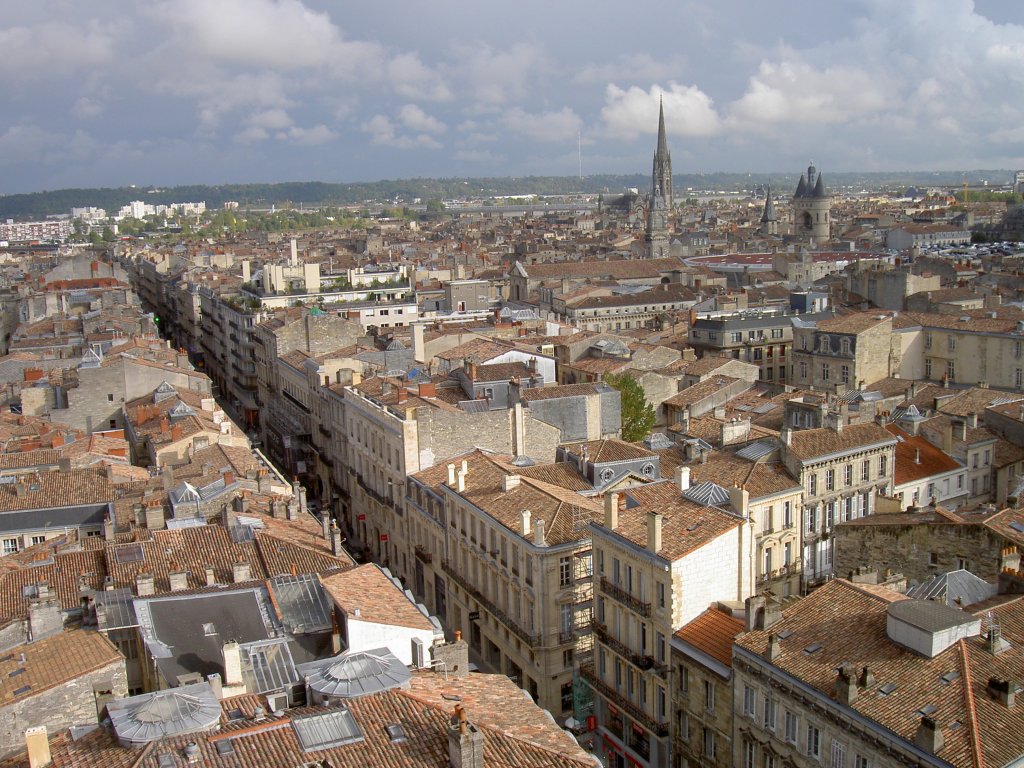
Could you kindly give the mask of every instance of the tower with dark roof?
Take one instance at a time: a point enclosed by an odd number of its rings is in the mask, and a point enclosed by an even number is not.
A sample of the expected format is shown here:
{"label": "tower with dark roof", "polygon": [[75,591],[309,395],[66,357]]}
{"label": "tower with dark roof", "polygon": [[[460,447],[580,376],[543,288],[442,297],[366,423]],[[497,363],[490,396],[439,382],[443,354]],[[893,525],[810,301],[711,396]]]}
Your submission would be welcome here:
{"label": "tower with dark roof", "polygon": [[652,186],[648,202],[645,237],[646,253],[647,258],[661,258],[669,255],[669,245],[668,214],[672,206],[672,181],[671,158],[668,150],[663,107],[662,101],[659,111],[658,141],[653,163]]}
{"label": "tower with dark roof", "polygon": [[806,176],[801,176],[792,200],[794,233],[800,236],[819,241],[830,240],[830,217],[831,199],[825,187],[822,174],[811,163],[808,168]]}

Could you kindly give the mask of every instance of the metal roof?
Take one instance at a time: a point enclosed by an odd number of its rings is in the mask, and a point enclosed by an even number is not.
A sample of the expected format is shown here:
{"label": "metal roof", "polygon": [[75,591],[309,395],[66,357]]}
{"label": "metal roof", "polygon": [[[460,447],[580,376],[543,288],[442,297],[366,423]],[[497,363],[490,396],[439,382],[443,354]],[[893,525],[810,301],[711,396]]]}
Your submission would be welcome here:
{"label": "metal roof", "polygon": [[142,744],[166,737],[211,730],[219,724],[221,713],[220,704],[209,683],[201,682],[173,689],[169,689],[127,698],[111,700],[107,704],[108,712],[119,740],[123,743]]}
{"label": "metal roof", "polygon": [[306,677],[310,688],[323,696],[357,697],[408,686],[411,674],[408,668],[386,648],[380,648],[370,651],[349,653],[299,666],[299,673]]}
{"label": "metal roof", "polygon": [[769,454],[775,450],[777,446],[777,441],[773,438],[767,438],[747,445],[736,453],[737,457],[750,461],[755,461]]}
{"label": "metal roof", "polygon": [[304,751],[311,752],[361,741],[365,738],[361,729],[351,712],[346,707],[306,717],[292,718],[292,726]]}
{"label": "metal roof", "polygon": [[694,502],[708,506],[716,506],[722,504],[728,504],[730,500],[729,492],[724,488],[710,481],[706,481],[693,486],[684,493],[684,497]]}
{"label": "metal roof", "polygon": [[313,633],[331,630],[333,606],[315,575],[305,574],[296,576],[286,575],[276,576],[270,579],[270,588],[280,612],[281,619],[290,634],[305,633]]}
{"label": "metal roof", "polygon": [[240,649],[248,657],[248,665],[243,665],[243,675],[248,692],[262,694],[283,690],[300,681],[287,639],[277,638],[264,641],[258,641],[241,645]]}
{"label": "metal roof", "polygon": [[970,605],[992,597],[998,592],[998,588],[966,570],[958,570],[936,575],[931,579],[908,590],[908,597],[923,600],[938,600],[953,607]]}
{"label": "metal roof", "polygon": [[134,608],[134,596],[131,590],[127,588],[118,588],[110,590],[97,591],[95,596],[98,624],[99,630],[104,631],[135,627],[139,625]]}

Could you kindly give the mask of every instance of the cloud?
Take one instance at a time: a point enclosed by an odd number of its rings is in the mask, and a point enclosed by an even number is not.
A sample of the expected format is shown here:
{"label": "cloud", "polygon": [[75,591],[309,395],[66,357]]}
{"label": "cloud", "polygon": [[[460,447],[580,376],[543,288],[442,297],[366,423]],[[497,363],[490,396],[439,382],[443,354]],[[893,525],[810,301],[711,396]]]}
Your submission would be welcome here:
{"label": "cloud", "polygon": [[96,117],[103,112],[104,106],[99,100],[91,97],[83,96],[72,105],[71,112],[74,117],[81,119],[88,119]]}
{"label": "cloud", "polygon": [[851,66],[838,66],[821,69],[813,67],[791,51],[787,51],[784,59],[777,62],[763,61],[756,74],[750,78],[746,93],[731,106],[729,119],[741,127],[755,128],[766,123],[785,123],[826,125],[845,122],[880,112],[891,103],[887,97],[886,76]]}
{"label": "cloud", "polygon": [[338,134],[324,124],[320,124],[307,128],[303,128],[295,125],[287,130],[285,138],[293,143],[306,146],[316,146],[325,144],[338,138]]}
{"label": "cloud", "polygon": [[659,99],[663,100],[667,129],[675,135],[694,136],[712,136],[721,131],[721,120],[713,105],[711,98],[699,88],[670,82],[667,89],[654,85],[647,90],[634,86],[624,90],[613,84],[608,85],[605,92],[605,106],[600,110],[604,136],[615,139],[632,140],[643,134],[652,134],[656,132],[658,124]]}
{"label": "cloud", "polygon": [[582,124],[580,118],[569,108],[564,106],[561,110],[532,114],[520,108],[511,109],[504,114],[502,123],[510,133],[524,136],[533,140],[550,142],[576,140]]}
{"label": "cloud", "polygon": [[399,53],[387,62],[387,80],[398,94],[406,98],[440,102],[451,101],[454,97],[452,92],[443,80],[440,73],[424,64],[416,52]]}
{"label": "cloud", "polygon": [[387,146],[404,149],[422,148],[427,149],[440,149],[441,145],[430,135],[422,133],[416,135],[400,134],[394,122],[385,115],[378,114],[362,124],[362,130],[370,136],[371,143],[375,145]]}
{"label": "cloud", "polygon": [[4,51],[0,59],[0,74],[35,80],[49,76],[68,73],[112,62],[116,57],[116,40],[119,24],[104,25],[97,22],[88,22],[81,26],[59,21],[0,28],[0,50]]}
{"label": "cloud", "polygon": [[497,50],[486,44],[455,47],[447,67],[465,80],[471,110],[480,110],[525,98],[530,95],[531,87],[546,69],[548,56],[544,50],[535,44],[519,43],[504,50]]}
{"label": "cloud", "polygon": [[399,119],[404,127],[412,131],[433,134],[446,132],[446,126],[436,118],[428,114],[421,108],[412,104],[406,104],[399,110]]}

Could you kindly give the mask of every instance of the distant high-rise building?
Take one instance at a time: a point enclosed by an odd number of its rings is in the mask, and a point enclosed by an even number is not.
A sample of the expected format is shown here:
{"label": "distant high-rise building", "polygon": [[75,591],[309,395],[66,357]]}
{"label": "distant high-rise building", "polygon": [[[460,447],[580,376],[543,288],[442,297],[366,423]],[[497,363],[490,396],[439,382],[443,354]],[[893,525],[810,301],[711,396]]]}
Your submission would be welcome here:
{"label": "distant high-rise building", "polygon": [[1014,192],[1020,193],[1024,191],[1024,171],[1016,171],[1014,178]]}
{"label": "distant high-rise building", "polygon": [[830,215],[831,199],[825,188],[822,175],[812,163],[808,168],[806,176],[802,175],[792,199],[794,231],[797,235],[821,241],[830,239]]}

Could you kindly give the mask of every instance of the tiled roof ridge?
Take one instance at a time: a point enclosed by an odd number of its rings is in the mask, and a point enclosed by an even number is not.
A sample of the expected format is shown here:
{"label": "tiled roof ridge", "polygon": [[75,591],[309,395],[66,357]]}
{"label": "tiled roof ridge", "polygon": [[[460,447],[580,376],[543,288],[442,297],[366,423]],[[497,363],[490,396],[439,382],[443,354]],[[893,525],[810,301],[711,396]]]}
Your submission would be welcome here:
{"label": "tiled roof ridge", "polygon": [[894,597],[889,600],[886,596],[872,590],[863,588],[862,585],[841,578],[833,579],[833,581],[860,594],[871,598],[883,604],[888,604],[899,601],[907,598],[894,591]]}
{"label": "tiled roof ridge", "polygon": [[970,739],[972,761],[975,768],[984,768],[984,761],[977,719],[976,703],[974,697],[972,675],[968,655],[969,653],[965,639],[961,638],[957,643],[959,659],[962,669],[965,708],[967,712],[967,726]]}
{"label": "tiled roof ridge", "polygon": [[[473,721],[473,725],[478,728],[487,730],[503,737],[508,738],[553,755],[576,762],[581,765],[591,766],[591,763],[578,758],[567,755],[563,752],[538,743],[525,737],[521,737],[514,732],[502,729],[498,726],[478,721]],[[397,690],[396,694],[410,699],[442,714],[447,717],[451,717],[451,712],[443,705],[426,696],[420,695],[416,692],[411,690]]]}

